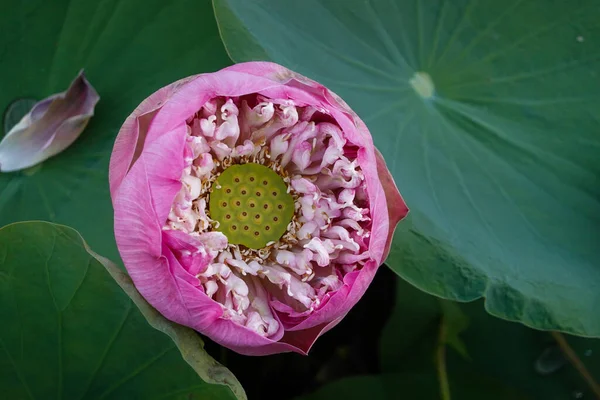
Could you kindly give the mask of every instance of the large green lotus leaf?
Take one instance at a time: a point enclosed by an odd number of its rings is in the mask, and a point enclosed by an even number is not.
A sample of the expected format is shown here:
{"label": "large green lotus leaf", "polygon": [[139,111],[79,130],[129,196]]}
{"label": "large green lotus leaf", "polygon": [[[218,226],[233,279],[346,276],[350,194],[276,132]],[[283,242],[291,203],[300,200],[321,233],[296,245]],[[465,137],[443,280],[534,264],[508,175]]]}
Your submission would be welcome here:
{"label": "large green lotus leaf", "polygon": [[[197,334],[191,335],[191,330],[167,321],[148,305],[137,292],[127,289],[128,283],[119,268],[90,252],[77,232],[68,227],[42,222],[28,222],[8,225],[0,230],[0,315],[4,327],[0,331],[0,385],[4,399],[234,399],[246,399],[243,390],[231,372],[207,355]],[[168,334],[173,340],[152,327],[148,323]],[[117,277],[119,285],[112,278],[111,273]],[[127,294],[119,286],[125,286]],[[107,264],[106,270],[100,261]]]}
{"label": "large green lotus leaf", "polygon": [[161,0],[107,0],[103,1],[31,0],[2,2],[0,17],[0,115],[18,98],[41,98],[65,90],[81,68],[85,69],[86,76],[101,96],[94,117],[79,139],[66,151],[29,170],[10,174],[0,174],[0,226],[15,221],[37,219],[59,222],[77,228],[97,252],[115,260],[119,259],[113,237],[112,212],[108,187],[108,163],[115,137],[124,120],[142,100],[161,87],[183,77],[202,72],[212,72],[230,63],[219,37],[210,2],[206,0],[165,1]]}
{"label": "large green lotus leaf", "polygon": [[[544,400],[548,399],[593,398],[593,394],[582,377],[569,363],[550,334],[531,329],[519,324],[494,318],[485,312],[481,301],[465,304],[453,303],[454,307],[459,308],[468,320],[468,325],[458,334],[466,349],[467,357],[456,350],[451,343],[446,346],[446,368],[448,372],[450,389],[453,398],[464,398],[460,393],[474,385],[485,390],[485,382],[503,382],[496,387],[510,388],[526,398]],[[461,323],[460,318],[448,319],[446,302],[420,291],[399,279],[395,308],[381,336],[380,347],[381,370],[387,374],[409,375],[419,371],[433,381],[437,380],[435,356],[439,340],[440,324],[444,321],[447,333],[453,330],[452,324]],[[577,356],[596,379],[600,378],[600,340],[564,335]],[[483,392],[480,398],[487,398]]]}
{"label": "large green lotus leaf", "polygon": [[599,304],[600,266],[599,224],[600,220],[600,76],[600,4],[595,0],[573,2],[537,0],[482,1],[464,0],[309,0],[293,2],[270,0],[213,0],[225,46],[234,60],[271,59],[325,84],[342,96],[365,120],[412,212],[396,233],[388,263],[399,275],[427,292],[455,300],[467,301],[486,296],[486,307],[492,314],[542,329],[556,329],[583,335],[600,336]]}

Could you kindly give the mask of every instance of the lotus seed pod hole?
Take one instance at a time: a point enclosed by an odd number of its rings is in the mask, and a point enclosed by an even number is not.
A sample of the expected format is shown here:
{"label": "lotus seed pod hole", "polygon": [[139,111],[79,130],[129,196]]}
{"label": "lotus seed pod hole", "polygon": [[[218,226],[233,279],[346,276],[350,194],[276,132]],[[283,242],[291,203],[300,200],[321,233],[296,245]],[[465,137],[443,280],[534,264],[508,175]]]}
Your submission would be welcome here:
{"label": "lotus seed pod hole", "polygon": [[256,163],[246,163],[233,165],[225,169],[219,176],[213,184],[209,204],[209,211],[212,219],[219,223],[219,229],[227,238],[230,243],[245,246],[252,249],[260,249],[266,247],[268,242],[277,242],[286,231],[294,213],[294,200],[292,196],[287,190],[287,186],[282,177],[270,168]]}

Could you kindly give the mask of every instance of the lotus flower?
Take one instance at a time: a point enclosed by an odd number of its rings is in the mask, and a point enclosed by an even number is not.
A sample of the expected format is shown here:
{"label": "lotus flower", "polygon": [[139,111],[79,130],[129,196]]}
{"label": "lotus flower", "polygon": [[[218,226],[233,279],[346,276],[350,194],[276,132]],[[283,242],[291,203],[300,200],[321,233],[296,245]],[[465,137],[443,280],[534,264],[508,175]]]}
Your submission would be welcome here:
{"label": "lotus flower", "polygon": [[339,97],[323,86],[274,63],[252,62],[235,65],[215,73],[193,76],[164,87],[142,102],[125,122],[118,135],[110,163],[110,186],[115,212],[115,236],[122,259],[138,290],[157,310],[172,321],[191,327],[226,347],[245,355],[262,355],[291,351],[306,354],[316,339],[337,324],[359,300],[387,255],[395,227],[408,211],[364,123]]}
{"label": "lotus flower", "polygon": [[100,97],[86,79],[81,70],[67,90],[49,97],[35,104],[30,112],[25,115],[6,135],[0,143],[0,172],[7,172],[15,171],[33,166],[63,151],[75,141],[83,131],[94,114],[94,109]]}

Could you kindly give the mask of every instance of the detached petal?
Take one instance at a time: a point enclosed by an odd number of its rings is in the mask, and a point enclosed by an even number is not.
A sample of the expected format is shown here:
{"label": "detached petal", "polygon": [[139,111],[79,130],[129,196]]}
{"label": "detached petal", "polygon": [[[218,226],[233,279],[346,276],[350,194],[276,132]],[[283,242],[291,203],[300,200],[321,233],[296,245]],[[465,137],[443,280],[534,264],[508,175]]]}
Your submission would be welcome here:
{"label": "detached petal", "polygon": [[7,133],[0,143],[0,172],[10,172],[30,167],[43,161],[61,152],[73,143],[85,128],[89,120],[94,114],[94,107],[100,98],[98,94],[85,78],[82,70],[65,92],[53,95],[37,103],[27,115]]}

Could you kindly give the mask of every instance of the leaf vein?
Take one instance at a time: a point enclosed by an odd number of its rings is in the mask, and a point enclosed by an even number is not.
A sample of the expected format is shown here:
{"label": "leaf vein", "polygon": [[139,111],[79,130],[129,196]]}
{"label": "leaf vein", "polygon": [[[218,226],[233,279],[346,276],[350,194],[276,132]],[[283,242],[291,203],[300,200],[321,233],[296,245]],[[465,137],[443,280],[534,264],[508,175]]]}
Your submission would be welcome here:
{"label": "leaf vein", "polygon": [[116,329],[108,342],[106,347],[103,352],[97,364],[95,369],[89,379],[84,392],[81,397],[82,400],[85,398],[89,390],[106,360],[107,356],[111,349],[114,344],[121,333],[125,324],[131,313],[132,308],[132,301],[128,301],[128,306],[121,320],[117,326]]}
{"label": "leaf vein", "polygon": [[175,344],[171,342],[171,345],[166,348],[158,354],[149,360],[144,364],[140,366],[130,374],[114,384],[96,399],[99,400],[106,398],[109,394],[113,392],[127,382],[142,372],[165,355],[167,353],[172,350],[176,348]]}

